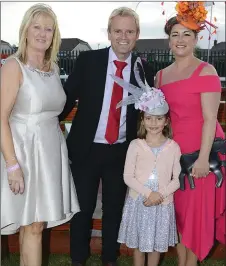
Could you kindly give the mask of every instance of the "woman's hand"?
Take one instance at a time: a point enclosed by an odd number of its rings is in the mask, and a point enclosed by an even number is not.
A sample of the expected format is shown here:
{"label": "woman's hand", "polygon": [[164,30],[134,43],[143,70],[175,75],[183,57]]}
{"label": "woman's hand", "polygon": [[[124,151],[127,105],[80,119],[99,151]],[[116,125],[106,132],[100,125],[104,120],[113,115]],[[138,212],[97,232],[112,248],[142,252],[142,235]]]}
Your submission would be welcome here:
{"label": "woman's hand", "polygon": [[8,182],[11,190],[15,195],[19,193],[22,194],[23,194],[24,190],[24,180],[22,171],[18,163],[15,164],[7,167],[8,177]]}
{"label": "woman's hand", "polygon": [[144,206],[149,207],[149,206],[158,205],[162,203],[163,199],[162,193],[161,195],[159,192],[151,192],[149,196],[144,202]]}
{"label": "woman's hand", "polygon": [[196,178],[205,177],[209,174],[209,161],[206,159],[202,158],[198,158],[194,164],[193,168],[192,169],[192,176]]}

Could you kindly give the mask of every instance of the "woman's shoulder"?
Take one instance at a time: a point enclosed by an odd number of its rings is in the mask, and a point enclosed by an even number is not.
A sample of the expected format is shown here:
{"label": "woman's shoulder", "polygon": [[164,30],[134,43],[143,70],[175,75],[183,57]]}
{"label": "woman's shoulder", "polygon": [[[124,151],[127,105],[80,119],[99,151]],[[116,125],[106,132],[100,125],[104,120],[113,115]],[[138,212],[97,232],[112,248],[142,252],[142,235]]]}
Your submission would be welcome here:
{"label": "woman's shoulder", "polygon": [[14,74],[10,77],[14,77],[18,75],[16,74],[22,74],[21,70],[21,66],[19,60],[16,56],[11,56],[7,58],[1,68],[1,74],[3,75],[12,74],[10,73]]}
{"label": "woman's shoulder", "polygon": [[18,58],[14,55],[13,55],[9,56],[9,57],[5,59],[5,63],[3,64],[2,69],[8,67],[8,68],[11,67],[19,68],[20,63]]}
{"label": "woman's shoulder", "polygon": [[158,77],[158,79],[163,72],[168,72],[170,69],[172,65],[171,63],[170,65],[166,67],[161,69],[158,71],[157,70],[156,77]]}
{"label": "woman's shoulder", "polygon": [[199,74],[199,76],[218,76],[218,74],[215,68],[212,64],[202,61],[201,62],[200,64],[203,64],[203,68],[201,70]]}
{"label": "woman's shoulder", "polygon": [[221,92],[221,82],[216,70],[214,66],[206,62],[204,62],[200,60],[200,64],[199,65],[193,74],[191,78],[192,82],[196,83],[194,84],[196,85],[192,87],[192,91],[196,93],[215,92]]}
{"label": "woman's shoulder", "polygon": [[168,72],[171,68],[172,64],[170,64],[170,65],[164,68],[159,70],[160,71],[157,71],[155,78],[155,87],[161,87],[162,83],[162,76],[164,71],[164,74]]}

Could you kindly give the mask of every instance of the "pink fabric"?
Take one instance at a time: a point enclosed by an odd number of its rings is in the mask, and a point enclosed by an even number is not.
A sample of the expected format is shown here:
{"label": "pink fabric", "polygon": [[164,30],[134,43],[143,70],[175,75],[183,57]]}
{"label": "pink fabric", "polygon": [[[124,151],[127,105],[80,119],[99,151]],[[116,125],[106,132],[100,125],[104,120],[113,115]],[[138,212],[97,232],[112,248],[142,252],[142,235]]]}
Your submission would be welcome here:
{"label": "pink fabric", "polygon": [[135,199],[140,194],[148,198],[152,191],[148,187],[144,186],[153,170],[155,166],[158,174],[159,192],[164,196],[164,200],[162,204],[167,204],[173,201],[173,194],[179,187],[179,175],[181,171],[180,162],[179,162],[181,154],[180,149],[177,143],[173,140],[169,140],[163,148],[160,155],[156,158],[144,139],[134,139],[130,144],[127,153],[124,171],[124,180],[130,189],[128,194]]}
{"label": "pink fabric", "polygon": [[[207,256],[214,243],[215,238],[220,242],[225,244],[225,173],[224,176],[224,181],[220,189],[215,187],[216,179],[212,172],[205,178],[195,179],[195,189],[191,191],[186,177],[186,191],[177,190],[175,194],[175,206],[178,231],[182,236],[182,242],[185,246],[193,251],[201,261]],[[173,135],[173,139],[179,144],[182,153],[189,153],[200,149],[201,144],[203,120],[201,104],[201,97],[200,93],[205,92],[221,92],[221,84],[218,76],[199,76],[202,69],[207,63],[201,63],[190,78],[174,82],[160,86],[165,96],[170,108],[170,114],[172,123]],[[217,121],[216,130],[216,137],[225,137],[222,129]]]}

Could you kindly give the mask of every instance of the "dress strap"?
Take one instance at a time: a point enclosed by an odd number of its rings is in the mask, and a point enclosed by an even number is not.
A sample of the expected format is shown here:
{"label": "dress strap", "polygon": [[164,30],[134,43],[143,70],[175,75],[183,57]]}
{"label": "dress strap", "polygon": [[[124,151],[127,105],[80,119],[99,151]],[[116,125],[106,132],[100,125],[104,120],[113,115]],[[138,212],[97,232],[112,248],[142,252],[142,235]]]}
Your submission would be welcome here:
{"label": "dress strap", "polygon": [[160,88],[162,84],[162,74],[163,70],[161,69],[159,73],[159,78],[158,87]]}
{"label": "dress strap", "polygon": [[200,63],[196,69],[194,71],[191,77],[195,77],[199,76],[200,73],[204,67],[208,65],[208,63],[207,62],[204,62]]}

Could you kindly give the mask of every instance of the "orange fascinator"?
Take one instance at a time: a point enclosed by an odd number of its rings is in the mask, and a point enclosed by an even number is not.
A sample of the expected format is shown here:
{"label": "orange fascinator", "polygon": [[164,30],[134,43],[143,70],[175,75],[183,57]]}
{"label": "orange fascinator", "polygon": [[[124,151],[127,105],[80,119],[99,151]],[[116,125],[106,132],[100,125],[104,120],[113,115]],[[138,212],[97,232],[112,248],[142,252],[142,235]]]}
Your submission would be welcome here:
{"label": "orange fascinator", "polygon": [[187,28],[194,30],[198,32],[202,29],[207,28],[207,24],[216,29],[217,27],[211,23],[206,20],[207,14],[208,12],[205,7],[204,2],[200,1],[178,1],[175,8],[177,12],[177,18],[178,22]]}

